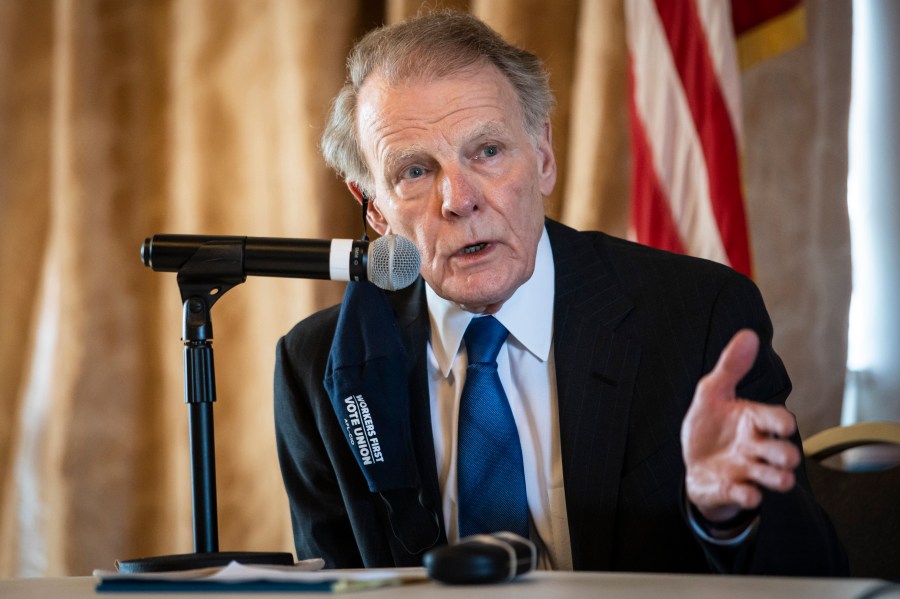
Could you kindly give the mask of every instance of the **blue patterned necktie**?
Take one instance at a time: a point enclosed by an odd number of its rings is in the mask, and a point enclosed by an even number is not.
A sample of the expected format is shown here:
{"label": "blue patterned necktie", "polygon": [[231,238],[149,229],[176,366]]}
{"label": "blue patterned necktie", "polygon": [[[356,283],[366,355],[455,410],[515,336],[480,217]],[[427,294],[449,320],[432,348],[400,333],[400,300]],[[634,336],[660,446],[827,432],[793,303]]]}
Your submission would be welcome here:
{"label": "blue patterned necktie", "polygon": [[527,538],[529,530],[527,501],[522,454],[517,430],[509,404],[498,374],[496,358],[509,333],[501,323],[491,316],[473,318],[464,336],[468,357],[468,362],[459,411],[457,468],[459,537],[509,530]]}

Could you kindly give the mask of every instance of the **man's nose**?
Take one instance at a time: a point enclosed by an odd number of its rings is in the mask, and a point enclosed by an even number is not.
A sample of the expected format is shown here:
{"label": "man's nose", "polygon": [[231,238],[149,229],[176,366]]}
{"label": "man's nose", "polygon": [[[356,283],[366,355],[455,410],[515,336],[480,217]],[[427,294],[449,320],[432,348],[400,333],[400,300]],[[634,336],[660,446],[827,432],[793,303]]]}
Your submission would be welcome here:
{"label": "man's nose", "polygon": [[473,179],[472,175],[461,168],[445,169],[440,186],[442,215],[446,218],[463,217],[468,216],[479,209],[482,203],[482,196],[478,185]]}

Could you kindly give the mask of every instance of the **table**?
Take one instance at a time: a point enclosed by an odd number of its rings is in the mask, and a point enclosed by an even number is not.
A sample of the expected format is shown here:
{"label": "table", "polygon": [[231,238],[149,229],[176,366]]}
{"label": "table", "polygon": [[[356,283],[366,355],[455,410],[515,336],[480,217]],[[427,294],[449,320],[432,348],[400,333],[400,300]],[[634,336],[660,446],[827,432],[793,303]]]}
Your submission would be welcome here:
{"label": "table", "polygon": [[[900,598],[900,584],[887,588],[884,581],[865,579],[845,579],[653,574],[604,573],[594,572],[540,572],[531,573],[510,584],[476,586],[447,586],[431,582],[357,592],[352,595],[360,599],[374,599],[414,597],[418,599],[464,598],[515,599],[561,599],[591,597],[640,599],[645,597],[653,599],[687,597],[702,599],[782,598],[795,599],[810,597],[817,599],[840,598],[885,597]],[[95,597],[114,599],[148,597],[159,594],[137,593],[95,593],[95,578],[89,577],[33,578],[0,580],[0,597],[7,599],[42,599],[56,597],[76,599]],[[252,596],[266,599],[334,597],[328,593],[226,593],[228,597]],[[196,599],[203,596],[222,597],[221,593],[179,593],[166,596]],[[871,595],[878,588],[886,592]]]}

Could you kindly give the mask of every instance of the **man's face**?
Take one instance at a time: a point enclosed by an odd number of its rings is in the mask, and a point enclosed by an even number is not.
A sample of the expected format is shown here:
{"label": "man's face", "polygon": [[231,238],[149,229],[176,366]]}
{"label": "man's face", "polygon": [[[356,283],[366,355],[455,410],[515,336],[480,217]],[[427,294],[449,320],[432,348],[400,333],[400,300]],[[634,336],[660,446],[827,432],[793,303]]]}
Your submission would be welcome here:
{"label": "man's face", "polygon": [[[474,312],[495,312],[532,273],[544,218],[543,197],[552,191],[557,176],[548,123],[538,140],[527,134],[517,95],[508,80],[492,65],[483,65],[442,79],[413,81],[389,87],[380,76],[372,76],[360,89],[356,124],[362,149],[374,182],[374,202],[369,213],[370,224],[380,233],[404,235],[415,243],[422,257],[422,276],[437,294]],[[360,192],[351,185],[358,198]]]}

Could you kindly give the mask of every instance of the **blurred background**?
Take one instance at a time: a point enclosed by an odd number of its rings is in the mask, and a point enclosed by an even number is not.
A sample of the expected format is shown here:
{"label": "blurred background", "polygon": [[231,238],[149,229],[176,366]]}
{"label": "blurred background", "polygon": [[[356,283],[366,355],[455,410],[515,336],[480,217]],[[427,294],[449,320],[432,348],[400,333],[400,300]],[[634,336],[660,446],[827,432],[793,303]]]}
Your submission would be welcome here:
{"label": "blurred background", "polygon": [[[339,179],[325,167],[316,146],[330,101],[343,82],[346,52],[365,31],[418,12],[422,3],[414,0],[0,0],[0,576],[86,575],[119,559],[192,551],[187,412],[183,400],[181,302],[174,274],[153,273],[139,262],[142,239],[158,232],[324,238],[361,236],[359,209]],[[896,241],[897,147],[874,145],[856,170],[849,155],[851,100],[867,99],[858,128],[861,141],[900,138],[888,98],[896,98],[896,42],[889,39],[900,23],[893,3],[808,0],[792,3],[801,36],[740,73],[743,131],[741,166],[753,270],[775,324],[775,344],[795,383],[789,403],[805,436],[831,426],[860,419],[899,420],[896,349],[888,341],[898,330],[890,301],[898,274]],[[626,28],[623,0],[458,0],[426,4],[471,10],[508,38],[545,59],[558,103],[554,116],[554,143],[561,175],[547,212],[571,226],[629,236],[631,179]],[[275,342],[298,320],[341,299],[343,283],[252,278],[219,301],[213,311],[218,400],[215,407],[220,545],[222,550],[293,550],[289,513],[275,455],[271,384]],[[878,301],[854,298],[854,311],[865,318],[848,339],[851,292],[867,288]],[[857,92],[860,54],[872,77],[869,87]],[[848,210],[848,175],[861,189]],[[848,340],[864,350],[855,354],[848,377]],[[858,278],[857,256],[862,256],[869,279]],[[853,44],[883,49],[869,56]],[[886,176],[888,188],[870,187]],[[861,39],[857,27],[872,26]]]}

